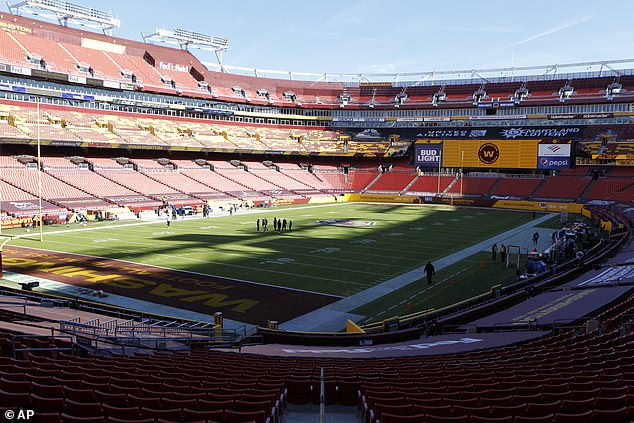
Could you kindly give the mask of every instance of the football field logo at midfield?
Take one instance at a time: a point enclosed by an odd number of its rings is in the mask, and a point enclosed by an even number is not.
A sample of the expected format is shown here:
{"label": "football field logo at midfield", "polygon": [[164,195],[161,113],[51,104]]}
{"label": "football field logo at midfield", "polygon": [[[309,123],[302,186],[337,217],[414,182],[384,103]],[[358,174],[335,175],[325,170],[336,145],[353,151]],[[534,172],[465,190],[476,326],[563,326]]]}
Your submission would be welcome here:
{"label": "football field logo at midfield", "polygon": [[338,226],[347,227],[362,227],[373,226],[377,223],[373,221],[360,220],[352,219],[328,219],[326,220],[320,220],[316,222],[317,224],[324,225]]}
{"label": "football field logo at midfield", "polygon": [[478,157],[481,162],[486,164],[490,164],[495,163],[498,159],[500,154],[499,149],[495,144],[490,143],[486,143],[481,146],[478,151]]}

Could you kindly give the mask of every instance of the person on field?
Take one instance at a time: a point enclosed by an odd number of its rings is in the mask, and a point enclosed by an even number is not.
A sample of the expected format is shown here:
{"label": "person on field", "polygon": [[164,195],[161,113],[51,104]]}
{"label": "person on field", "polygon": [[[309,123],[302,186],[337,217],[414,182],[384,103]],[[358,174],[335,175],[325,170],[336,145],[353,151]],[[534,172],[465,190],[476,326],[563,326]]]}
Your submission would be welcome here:
{"label": "person on field", "polygon": [[506,255],[506,246],[503,244],[501,244],[500,248],[501,262],[504,263],[505,263]]}
{"label": "person on field", "polygon": [[533,235],[532,240],[533,240],[533,244],[536,245],[538,243],[539,237],[540,237],[539,232],[535,232]]}
{"label": "person on field", "polygon": [[428,285],[431,286],[432,284],[432,276],[435,275],[435,269],[431,261],[428,261],[424,269],[425,272]]}
{"label": "person on field", "polygon": [[492,252],[492,260],[496,260],[497,253],[498,249],[497,244],[494,243],[491,250]]}
{"label": "person on field", "polygon": [[284,218],[282,221],[282,225],[281,229],[282,231],[286,231],[287,227],[287,220]]}
{"label": "person on field", "polygon": [[260,219],[258,218],[256,222],[256,226],[257,232],[260,232]]}

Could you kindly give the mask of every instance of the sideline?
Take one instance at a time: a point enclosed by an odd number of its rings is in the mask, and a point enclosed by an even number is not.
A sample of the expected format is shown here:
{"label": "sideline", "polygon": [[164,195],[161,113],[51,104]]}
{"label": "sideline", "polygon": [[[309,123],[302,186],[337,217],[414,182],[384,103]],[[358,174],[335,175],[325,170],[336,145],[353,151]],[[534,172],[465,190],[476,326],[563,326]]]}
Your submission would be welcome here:
{"label": "sideline", "polygon": [[[322,331],[329,332],[341,330],[345,325],[347,318],[357,322],[366,316],[349,313],[353,310],[414,282],[424,279],[424,265],[387,281],[368,289],[355,294],[347,298],[281,324],[280,328],[284,330],[297,331]],[[437,271],[456,263],[474,254],[484,250],[488,250],[493,243],[499,243],[511,238],[516,237],[527,230],[557,215],[556,213],[549,213],[524,224],[454,253],[434,262],[434,266]]]}
{"label": "sideline", "polygon": [[[161,224],[165,227],[165,219],[158,218],[151,220],[144,220],[139,222],[114,224],[121,221],[113,221],[98,227],[91,227],[85,226],[80,228],[70,229],[58,229],[43,233],[46,238],[46,236],[76,232],[107,230],[114,230],[122,228],[145,225],[156,224]],[[283,209],[271,207],[270,208],[254,209],[249,209],[241,212],[237,212],[232,215],[228,213],[216,214],[212,214],[211,218],[204,218],[202,216],[186,217],[177,221],[199,220],[212,222],[212,218],[217,218],[274,212],[274,211]],[[329,203],[302,206],[295,208],[290,207],[284,210],[291,210],[319,208],[329,206],[352,204],[347,202],[335,202]],[[12,239],[39,237],[39,232],[30,233],[15,235],[2,233],[0,236]]]}

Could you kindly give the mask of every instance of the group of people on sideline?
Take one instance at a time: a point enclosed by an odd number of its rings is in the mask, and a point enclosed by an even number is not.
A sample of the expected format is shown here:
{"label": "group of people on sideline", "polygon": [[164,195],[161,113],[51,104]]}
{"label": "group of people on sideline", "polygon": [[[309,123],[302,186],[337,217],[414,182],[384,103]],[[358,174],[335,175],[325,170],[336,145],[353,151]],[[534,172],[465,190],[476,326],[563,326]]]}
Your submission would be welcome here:
{"label": "group of people on sideline", "polygon": [[[292,225],[293,225],[292,221],[285,218],[279,219],[276,217],[274,217],[273,222],[273,230],[279,233],[284,232],[292,232]],[[268,219],[265,217],[261,219],[259,217],[256,222],[256,228],[257,232],[260,232],[262,228],[262,232],[269,232],[268,225]]]}

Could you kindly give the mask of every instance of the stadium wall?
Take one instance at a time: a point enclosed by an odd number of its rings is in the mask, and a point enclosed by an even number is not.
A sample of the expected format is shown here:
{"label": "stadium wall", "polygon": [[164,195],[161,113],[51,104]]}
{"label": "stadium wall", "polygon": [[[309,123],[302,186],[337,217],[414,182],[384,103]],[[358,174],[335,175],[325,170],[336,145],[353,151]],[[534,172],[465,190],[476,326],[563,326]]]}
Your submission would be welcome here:
{"label": "stadium wall", "polygon": [[581,214],[584,208],[583,204],[570,203],[530,201],[510,200],[502,200],[486,198],[462,198],[427,196],[423,197],[402,195],[360,194],[346,194],[343,201],[356,202],[381,202],[411,204],[419,204],[461,206],[486,207],[532,211],[551,212],[565,212]]}

